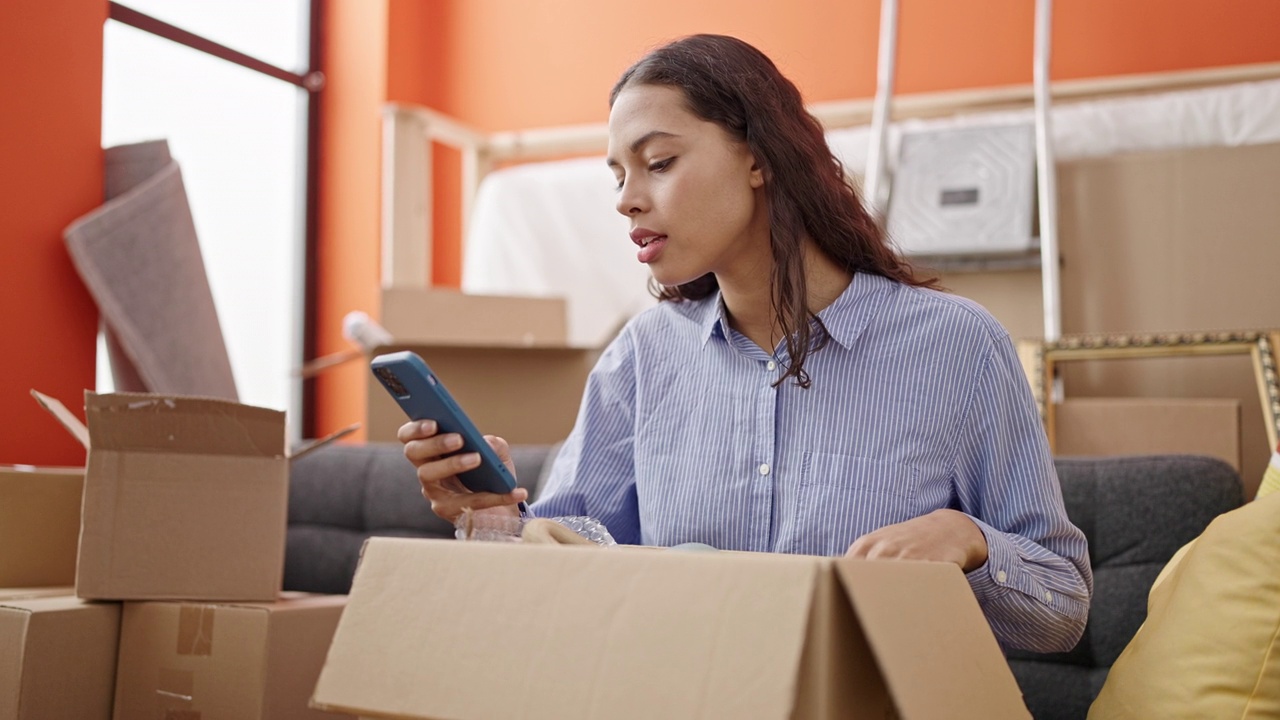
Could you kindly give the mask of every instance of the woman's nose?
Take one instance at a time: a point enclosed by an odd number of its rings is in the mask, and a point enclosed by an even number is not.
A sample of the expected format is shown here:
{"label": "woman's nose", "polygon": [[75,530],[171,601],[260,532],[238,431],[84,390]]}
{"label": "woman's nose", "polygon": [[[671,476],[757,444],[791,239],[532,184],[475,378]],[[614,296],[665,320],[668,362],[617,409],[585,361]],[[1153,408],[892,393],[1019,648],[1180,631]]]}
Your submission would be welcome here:
{"label": "woman's nose", "polygon": [[619,191],[616,209],[620,214],[629,217],[636,215],[644,211],[644,201],[642,195],[634,185],[624,182],[623,188]]}

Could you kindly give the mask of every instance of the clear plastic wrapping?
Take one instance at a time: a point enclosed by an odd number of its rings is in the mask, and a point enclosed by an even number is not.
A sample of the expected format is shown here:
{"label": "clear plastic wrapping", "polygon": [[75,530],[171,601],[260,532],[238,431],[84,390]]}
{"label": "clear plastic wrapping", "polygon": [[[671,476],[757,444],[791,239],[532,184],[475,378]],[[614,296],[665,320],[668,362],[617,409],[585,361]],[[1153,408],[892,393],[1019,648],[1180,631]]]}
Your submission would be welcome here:
{"label": "clear plastic wrapping", "polygon": [[[459,516],[455,524],[455,537],[460,540],[467,540],[497,542],[521,542],[524,527],[532,518],[503,515],[466,512]],[[605,526],[597,520],[583,516],[570,516],[549,518],[595,544],[603,546],[613,546],[617,544]]]}

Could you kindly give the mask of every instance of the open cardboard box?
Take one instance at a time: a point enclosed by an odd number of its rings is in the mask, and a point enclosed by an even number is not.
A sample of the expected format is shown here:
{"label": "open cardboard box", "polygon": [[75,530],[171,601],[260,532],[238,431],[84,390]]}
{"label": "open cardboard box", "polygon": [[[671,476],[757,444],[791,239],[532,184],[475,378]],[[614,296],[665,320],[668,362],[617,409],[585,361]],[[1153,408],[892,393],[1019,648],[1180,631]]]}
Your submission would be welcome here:
{"label": "open cardboard box", "polygon": [[566,718],[905,718],[1028,718],[1019,689],[969,586],[957,566],[942,563],[866,561],[752,553],[694,553],[375,538],[367,541],[352,591],[313,697],[314,706],[368,717],[467,720],[508,717],[555,720]]}
{"label": "open cardboard box", "polygon": [[43,586],[68,586],[74,584],[84,473],[84,469],[20,466],[0,466],[0,588]]}
{"label": "open cardboard box", "polygon": [[79,720],[107,720],[111,718],[121,607],[119,603],[92,603],[73,597],[71,588],[0,590],[0,720],[46,720],[50,718],[75,718]]}
{"label": "open cardboard box", "polygon": [[[75,581],[76,593],[80,598],[109,600],[180,599],[243,601],[273,601],[281,591],[287,518],[289,455],[286,451],[285,415],[281,412],[220,400],[128,393],[85,395],[86,428],[61,402],[33,391],[39,402],[88,449]],[[355,429],[349,428],[294,452],[295,458]]]}
{"label": "open cardboard box", "polygon": [[346,717],[308,708],[308,701],[347,597],[288,593],[274,603],[125,602],[121,626],[115,698],[115,718],[233,718],[237,720],[313,720]]}

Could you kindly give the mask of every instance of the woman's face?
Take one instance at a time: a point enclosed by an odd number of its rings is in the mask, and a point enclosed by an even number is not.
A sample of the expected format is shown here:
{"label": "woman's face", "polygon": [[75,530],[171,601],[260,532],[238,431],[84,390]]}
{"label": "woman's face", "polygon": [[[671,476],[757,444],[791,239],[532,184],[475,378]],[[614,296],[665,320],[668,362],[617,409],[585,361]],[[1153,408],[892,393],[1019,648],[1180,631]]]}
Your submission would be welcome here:
{"label": "woman's face", "polygon": [[730,278],[769,272],[768,221],[762,189],[763,177],[748,149],[718,125],[700,118],[687,109],[682,90],[665,86],[639,85],[628,87],[618,94],[610,113],[608,163],[618,180],[617,211],[629,218],[639,261],[648,264],[657,282],[669,286],[684,284],[712,271],[724,282]]}

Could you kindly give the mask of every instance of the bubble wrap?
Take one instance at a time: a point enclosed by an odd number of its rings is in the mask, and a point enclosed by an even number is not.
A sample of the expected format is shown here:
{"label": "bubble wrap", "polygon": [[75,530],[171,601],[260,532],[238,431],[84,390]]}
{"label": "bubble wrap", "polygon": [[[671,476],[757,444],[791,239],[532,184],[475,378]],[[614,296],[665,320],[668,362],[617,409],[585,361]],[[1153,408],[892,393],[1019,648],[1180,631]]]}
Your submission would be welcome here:
{"label": "bubble wrap", "polygon": [[[455,526],[455,537],[460,540],[467,540],[497,542],[519,542],[523,526],[530,518],[487,515],[471,515],[469,535],[466,515],[459,516]],[[605,526],[597,520],[584,516],[567,516],[550,518],[596,544],[604,546],[613,546],[617,544]]]}

